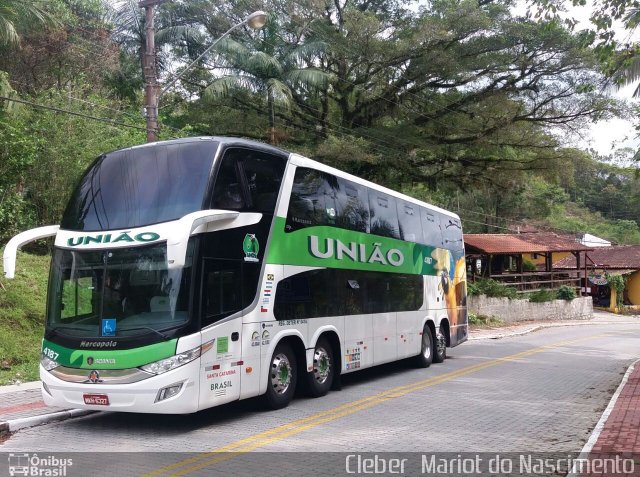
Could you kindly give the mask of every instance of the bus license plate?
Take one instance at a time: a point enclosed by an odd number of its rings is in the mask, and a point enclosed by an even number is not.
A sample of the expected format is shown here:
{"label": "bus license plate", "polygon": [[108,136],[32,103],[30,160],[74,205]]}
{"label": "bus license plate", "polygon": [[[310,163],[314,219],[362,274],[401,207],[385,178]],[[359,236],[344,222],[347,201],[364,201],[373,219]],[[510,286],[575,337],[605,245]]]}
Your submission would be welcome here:
{"label": "bus license plate", "polygon": [[107,395],[103,394],[84,394],[83,396],[85,404],[90,405],[98,405],[109,406],[109,399]]}

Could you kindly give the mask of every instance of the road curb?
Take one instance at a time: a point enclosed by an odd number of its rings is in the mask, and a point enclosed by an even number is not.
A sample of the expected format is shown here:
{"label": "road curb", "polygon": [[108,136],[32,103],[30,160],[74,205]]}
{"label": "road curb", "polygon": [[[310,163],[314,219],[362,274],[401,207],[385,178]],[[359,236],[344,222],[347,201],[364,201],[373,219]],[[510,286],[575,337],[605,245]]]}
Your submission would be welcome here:
{"label": "road curb", "polygon": [[59,411],[47,414],[14,419],[0,422],[0,434],[11,433],[21,429],[49,423],[51,422],[60,421],[72,418],[79,417],[94,413],[99,411],[76,409],[70,409],[72,410]]}
{"label": "road curb", "polygon": [[[640,359],[638,359],[629,366],[618,387],[612,397],[608,405],[604,411],[586,443],[580,452],[579,459],[587,459],[590,453],[597,441],[604,428],[609,417],[614,408],[616,403],[626,384],[630,376],[635,369],[636,365],[640,364]],[[566,477],[578,477],[581,473],[576,472],[575,465]]]}
{"label": "road curb", "polygon": [[588,321],[588,322],[540,324],[524,330],[521,330],[508,333],[500,333],[484,336],[470,336],[469,341],[479,340],[498,339],[524,335],[530,333],[544,329],[558,327],[587,326],[591,326],[613,324],[619,325],[628,324],[638,324],[638,321],[634,321],[620,322],[616,321],[606,322],[596,322]]}

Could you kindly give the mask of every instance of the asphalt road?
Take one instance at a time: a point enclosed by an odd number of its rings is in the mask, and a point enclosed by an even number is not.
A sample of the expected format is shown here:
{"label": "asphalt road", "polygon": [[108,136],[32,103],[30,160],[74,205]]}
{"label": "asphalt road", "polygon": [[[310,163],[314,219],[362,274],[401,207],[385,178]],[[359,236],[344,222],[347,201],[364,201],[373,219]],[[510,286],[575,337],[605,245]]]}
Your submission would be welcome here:
{"label": "asphalt road", "polygon": [[[445,363],[418,370],[403,361],[343,377],[343,389],[318,399],[298,397],[286,410],[263,412],[255,400],[244,401],[186,416],[162,416],[104,413],[19,431],[0,446],[0,452],[73,459],[65,471],[67,476],[84,475],[89,469],[95,475],[265,475],[306,475],[305,469],[313,469],[313,475],[333,475],[367,469],[358,463],[358,456],[345,460],[351,454],[383,452],[414,453],[416,457],[428,452],[455,458],[458,452],[516,453],[545,452],[567,453],[581,450],[629,364],[640,356],[640,322],[636,324],[578,326],[553,328],[517,337],[469,342],[451,350]],[[201,454],[207,451],[226,451],[221,454]],[[5,461],[0,458],[0,474],[4,471]]]}

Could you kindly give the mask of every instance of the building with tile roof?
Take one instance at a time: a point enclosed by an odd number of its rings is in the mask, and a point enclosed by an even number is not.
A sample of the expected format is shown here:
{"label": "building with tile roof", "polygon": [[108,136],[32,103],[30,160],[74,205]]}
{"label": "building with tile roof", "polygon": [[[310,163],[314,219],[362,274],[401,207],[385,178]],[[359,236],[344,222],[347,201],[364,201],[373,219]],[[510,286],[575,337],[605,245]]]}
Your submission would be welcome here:
{"label": "building with tile roof", "polygon": [[[584,287],[586,272],[584,268],[586,253],[593,249],[579,243],[575,237],[546,232],[507,234],[465,234],[464,238],[469,279],[472,281],[478,278],[492,278],[514,286],[522,291],[529,291],[542,288],[553,288],[563,284],[576,286],[576,288]],[[569,256],[582,266],[577,270],[553,270],[552,262]]]}
{"label": "building with tile roof", "polygon": [[[624,298],[625,303],[638,306],[640,305],[640,245],[618,245],[620,246],[599,247],[589,252],[587,259],[587,265],[590,270],[590,278],[593,283],[594,278],[604,276],[606,273],[624,275],[626,279]],[[552,264],[554,268],[558,269],[575,270],[577,266],[576,260],[572,257],[566,257]]]}

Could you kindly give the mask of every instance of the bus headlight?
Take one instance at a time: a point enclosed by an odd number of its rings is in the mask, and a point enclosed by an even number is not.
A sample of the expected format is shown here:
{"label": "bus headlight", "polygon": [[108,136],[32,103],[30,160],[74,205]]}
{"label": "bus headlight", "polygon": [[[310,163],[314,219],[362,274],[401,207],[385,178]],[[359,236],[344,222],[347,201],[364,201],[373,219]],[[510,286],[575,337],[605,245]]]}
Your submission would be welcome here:
{"label": "bus headlight", "polygon": [[41,356],[41,364],[46,371],[50,371],[55,368],[59,366],[59,363],[45,356]]}
{"label": "bus headlight", "polygon": [[213,340],[200,346],[168,358],[167,358],[141,366],[140,369],[146,372],[158,375],[180,367],[198,358],[207,351],[213,347]]}

